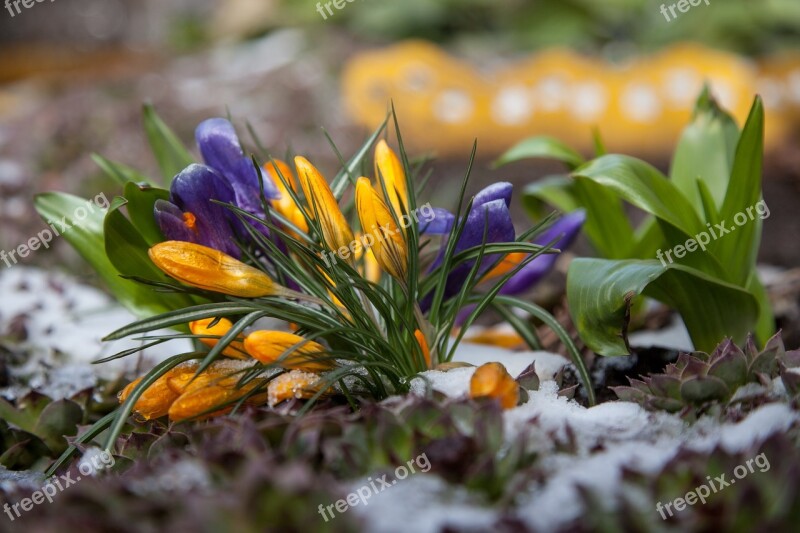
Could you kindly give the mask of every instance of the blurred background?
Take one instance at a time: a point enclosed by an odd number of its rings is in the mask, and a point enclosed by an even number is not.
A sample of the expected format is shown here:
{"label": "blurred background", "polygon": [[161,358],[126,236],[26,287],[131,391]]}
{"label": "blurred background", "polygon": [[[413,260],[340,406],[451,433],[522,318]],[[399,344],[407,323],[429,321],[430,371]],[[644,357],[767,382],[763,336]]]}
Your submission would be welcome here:
{"label": "blurred background", "polygon": [[[766,221],[762,261],[792,267],[800,261],[800,247],[785,237],[800,233],[794,205],[800,198],[800,151],[796,150],[800,95],[800,3],[795,0],[712,0],[668,18],[656,0],[366,0],[323,2],[309,0],[46,0],[30,7],[7,5],[0,13],[0,242],[0,250],[14,247],[45,227],[32,208],[32,195],[43,190],[61,190],[83,195],[114,194],[117,188],[103,178],[91,159],[92,152],[155,174],[155,167],[141,127],[141,104],[149,101],[187,144],[193,147],[193,127],[205,117],[230,115],[251,147],[248,124],[272,154],[279,158],[289,149],[311,158],[330,176],[339,163],[322,130],[327,131],[345,157],[380,123],[394,101],[406,141],[415,155],[433,155],[431,201],[448,207],[466,167],[473,139],[480,143],[471,192],[490,181],[509,180],[519,188],[560,168],[547,162],[518,164],[494,171],[489,163],[517,140],[546,132],[589,152],[594,127],[611,149],[639,155],[666,170],[678,134],[690,116],[692,103],[704,83],[710,83],[714,95],[742,121],[756,91],[763,96],[769,115],[765,194],[773,215]],[[26,263],[64,266],[79,274],[85,270],[62,241],[51,252],[33,254]],[[520,222],[526,217],[517,205]]]}

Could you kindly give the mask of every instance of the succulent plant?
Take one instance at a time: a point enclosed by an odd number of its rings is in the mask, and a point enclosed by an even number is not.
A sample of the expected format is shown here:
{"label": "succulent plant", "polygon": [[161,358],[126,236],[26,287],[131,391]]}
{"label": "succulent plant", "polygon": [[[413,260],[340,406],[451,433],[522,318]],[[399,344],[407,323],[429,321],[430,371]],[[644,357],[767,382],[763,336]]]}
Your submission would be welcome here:
{"label": "succulent plant", "polygon": [[779,332],[767,341],[763,351],[758,351],[752,336],[748,336],[743,351],[731,339],[726,339],[710,354],[702,352],[681,353],[674,364],[668,364],[663,374],[654,374],[638,379],[629,379],[630,386],[611,387],[620,399],[636,402],[649,409],[676,412],[688,406],[698,406],[711,402],[729,402],[739,387],[749,383],[759,383],[765,386],[771,385],[771,380],[779,375],[783,378],[785,388],[792,398],[800,391],[800,374],[793,371],[800,366],[800,351],[786,351]]}

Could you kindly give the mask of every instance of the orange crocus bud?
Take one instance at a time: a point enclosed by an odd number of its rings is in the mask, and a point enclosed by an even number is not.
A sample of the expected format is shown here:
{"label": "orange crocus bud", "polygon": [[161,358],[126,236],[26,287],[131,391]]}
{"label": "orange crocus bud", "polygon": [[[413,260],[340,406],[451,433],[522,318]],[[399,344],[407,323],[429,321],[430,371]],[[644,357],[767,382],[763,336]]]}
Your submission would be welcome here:
{"label": "orange crocus bud", "polygon": [[430,352],[426,338],[421,330],[417,329],[414,334],[417,341],[421,348],[426,364],[427,368],[431,368],[431,361]]}
{"label": "orange crocus bud", "polygon": [[195,418],[206,418],[223,414],[231,411],[237,402],[258,388],[264,386],[264,392],[252,394],[245,403],[255,405],[266,402],[266,380],[259,378],[253,379],[239,386],[240,380],[250,365],[235,361],[217,361],[196,378],[194,374],[175,376],[169,382],[170,388],[179,392],[179,396],[171,405],[168,412],[170,419],[177,422]]}
{"label": "orange crocus bud", "polygon": [[[189,323],[189,327],[192,333],[199,336],[215,336],[222,337],[231,329],[233,325],[231,321],[224,318],[220,318],[215,325],[210,327],[210,324],[215,320],[212,318],[208,318],[195,321]],[[240,359],[246,359],[247,355],[240,339],[232,342],[223,350],[222,355],[229,357]],[[199,338],[200,342],[211,348],[215,347],[220,340],[216,338]],[[237,338],[241,339],[241,335]]]}
{"label": "orange crocus bud", "polygon": [[408,213],[408,194],[406,177],[402,163],[396,154],[388,145],[385,140],[380,140],[377,144],[375,150],[375,174],[377,178],[382,181],[386,191],[385,199],[392,207],[398,220],[400,220],[403,215]]}
{"label": "orange crocus bud", "polygon": [[472,398],[485,397],[497,398],[504,409],[510,409],[516,406],[519,401],[519,385],[510,375],[502,364],[495,362],[487,363],[477,368],[470,381],[470,395]]}
{"label": "orange crocus bud", "polygon": [[[170,407],[179,397],[180,393],[169,386],[169,381],[183,376],[189,380],[194,374],[199,365],[195,362],[190,362],[179,365],[165,373],[143,392],[135,404],[133,409],[136,414],[146,420],[157,418],[167,415]],[[118,395],[120,403],[124,402],[143,379],[138,378],[125,387]]]}
{"label": "orange crocus bud", "polygon": [[272,208],[282,215],[299,229],[307,233],[308,227],[306,219],[302,212],[289,193],[287,188],[281,179],[281,175],[289,184],[293,192],[299,191],[297,182],[289,166],[284,162],[276,159],[275,161],[264,165],[264,169],[271,177],[273,182],[280,193],[280,198],[270,201]]}
{"label": "orange crocus bud", "polygon": [[319,375],[298,370],[293,370],[289,372],[278,376],[270,381],[268,388],[268,402],[271,407],[291,398],[306,399],[312,398],[320,390],[321,384],[321,379]]}
{"label": "orange crocus bud", "polygon": [[171,277],[185,284],[210,291],[246,298],[255,298],[273,295],[286,295],[286,289],[277,284],[264,272],[245,264],[222,252],[202,245],[179,241],[168,241],[154,245],[149,251],[149,255],[154,264]]}
{"label": "orange crocus bud", "polygon": [[364,234],[362,238],[365,244],[369,246],[381,268],[392,276],[401,281],[405,280],[407,268],[407,249],[403,233],[399,230],[390,210],[377,193],[367,178],[361,176],[356,183],[356,207]]}
{"label": "orange crocus bud", "polygon": [[298,177],[307,202],[307,212],[310,218],[319,217],[319,223],[323,235],[323,239],[328,248],[333,251],[349,247],[353,239],[353,234],[328,184],[320,173],[305,157],[297,156],[295,161]]}
{"label": "orange crocus bud", "polygon": [[[252,333],[245,338],[244,343],[245,350],[254,358],[266,364],[278,363],[282,368],[301,370],[309,372],[324,372],[334,367],[336,363],[327,353],[325,347],[318,343],[307,340],[300,336],[288,332],[259,330]],[[298,346],[296,349],[284,356],[287,351],[294,346]]]}

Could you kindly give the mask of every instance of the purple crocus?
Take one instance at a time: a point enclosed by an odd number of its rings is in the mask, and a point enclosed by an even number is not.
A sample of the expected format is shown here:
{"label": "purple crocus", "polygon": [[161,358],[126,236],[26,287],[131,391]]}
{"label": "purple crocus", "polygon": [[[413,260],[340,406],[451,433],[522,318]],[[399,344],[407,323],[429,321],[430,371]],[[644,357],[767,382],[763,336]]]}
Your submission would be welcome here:
{"label": "purple crocus", "polygon": [[[456,253],[484,244],[514,241],[516,236],[509,208],[514,186],[506,182],[499,182],[486,187],[477,194],[467,215],[463,230],[455,247]],[[518,294],[526,291],[551,270],[558,254],[543,254],[530,261],[507,281],[501,290],[502,294]],[[536,244],[544,245],[556,240],[554,247],[561,249],[569,247],[581,229],[586,214],[582,211],[576,211],[562,217],[532,242]],[[444,298],[447,299],[459,293],[474,265],[474,260],[457,265],[449,274],[444,291]],[[455,216],[445,210],[437,210],[436,223],[420,228],[422,232],[429,234],[449,235],[455,226]],[[497,254],[488,254],[483,257],[478,273],[479,278],[487,275],[500,258]],[[421,308],[426,311],[430,306],[433,294],[427,294],[420,303]],[[433,269],[442,264],[444,253],[444,247],[430,268]]]}
{"label": "purple crocus", "polygon": [[225,207],[210,200],[233,204],[235,200],[234,190],[226,180],[213,169],[205,165],[193,164],[182,171],[173,179],[170,189],[170,201],[157,200],[154,207],[155,218],[166,239],[198,243],[222,251],[234,257],[240,257],[240,251],[234,239],[237,232],[233,229],[240,225],[231,211]]}
{"label": "purple crocus", "polygon": [[[242,255],[235,241],[236,237],[247,239],[248,233],[237,217],[227,208],[214,201],[235,205],[260,219],[266,218],[261,202],[261,190],[258,173],[251,159],[245,155],[233,126],[227,119],[213,118],[202,122],[196,129],[195,138],[206,165],[193,164],[182,171],[174,178],[170,188],[170,202],[159,200],[155,205],[155,217],[166,239],[192,242],[211,247],[238,258]],[[268,199],[277,198],[281,195],[272,181],[264,176],[264,194]],[[265,235],[270,235],[267,227],[253,220],[247,220],[250,225]]]}

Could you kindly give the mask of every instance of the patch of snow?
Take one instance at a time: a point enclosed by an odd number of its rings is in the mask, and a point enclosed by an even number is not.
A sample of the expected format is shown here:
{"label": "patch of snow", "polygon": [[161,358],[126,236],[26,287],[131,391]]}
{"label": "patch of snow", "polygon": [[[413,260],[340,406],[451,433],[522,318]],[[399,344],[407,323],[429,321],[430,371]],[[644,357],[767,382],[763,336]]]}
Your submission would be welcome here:
{"label": "patch of snow", "polygon": [[693,351],[693,345],[687,329],[682,319],[676,314],[672,322],[667,327],[654,331],[647,330],[632,333],[629,337],[629,344],[632,346],[645,348],[652,347],[658,347],[687,352]]}
{"label": "patch of snow", "polygon": [[[172,355],[190,350],[190,342],[184,339],[174,340],[147,349],[140,355],[133,355],[95,366],[92,362],[120,351],[142,345],[142,341],[126,339],[112,342],[103,342],[102,338],[111,332],[136,320],[134,316],[100,290],[85,285],[66,275],[16,264],[13,268],[0,271],[0,292],[3,296],[3,307],[0,311],[0,332],[7,331],[16,324],[23,324],[26,339],[14,346],[27,355],[22,366],[11,368],[11,372],[56,400],[95,384],[98,377],[113,379],[124,373],[134,373],[138,367],[147,368]],[[25,393],[21,387],[0,391],[3,395],[12,396]]]}
{"label": "patch of snow", "polygon": [[[462,530],[488,531],[497,518],[494,509],[481,507],[479,499],[462,487],[452,486],[437,476],[428,474],[418,473],[396,483],[367,499],[367,506],[362,505],[360,501],[348,511],[355,514],[364,521],[364,530],[376,533],[397,533],[411,531],[418,533],[437,533],[444,530]],[[355,494],[360,487],[369,486],[366,478],[350,485],[350,491]]]}

